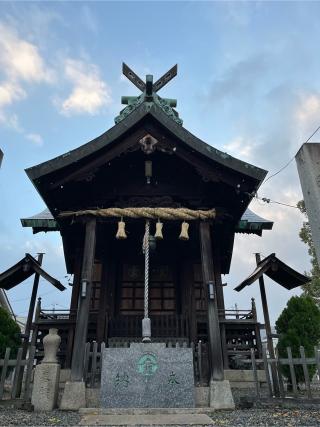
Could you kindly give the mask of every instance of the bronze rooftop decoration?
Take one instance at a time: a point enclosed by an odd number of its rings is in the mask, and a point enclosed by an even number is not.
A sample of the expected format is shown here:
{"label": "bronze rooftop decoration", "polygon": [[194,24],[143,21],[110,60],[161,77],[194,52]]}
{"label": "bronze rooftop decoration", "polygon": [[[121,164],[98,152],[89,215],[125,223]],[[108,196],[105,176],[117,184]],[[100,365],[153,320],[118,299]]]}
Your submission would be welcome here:
{"label": "bronze rooftop decoration", "polygon": [[136,87],[142,91],[141,96],[124,96],[120,99],[122,104],[127,105],[114,120],[116,124],[122,120],[143,102],[156,104],[170,117],[181,126],[183,122],[179,117],[178,112],[174,109],[177,105],[177,99],[162,98],[156,93],[177,75],[177,64],[173,67],[154,83],[153,82],[153,75],[146,75],[146,80],[145,82],[132,70],[124,63],[122,69],[123,73]]}

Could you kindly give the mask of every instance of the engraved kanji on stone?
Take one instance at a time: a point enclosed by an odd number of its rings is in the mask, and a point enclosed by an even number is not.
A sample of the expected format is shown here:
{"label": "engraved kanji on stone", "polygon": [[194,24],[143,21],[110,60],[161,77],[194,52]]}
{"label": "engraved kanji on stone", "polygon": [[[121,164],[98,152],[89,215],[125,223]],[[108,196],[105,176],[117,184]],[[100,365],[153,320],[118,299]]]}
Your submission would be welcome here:
{"label": "engraved kanji on stone", "polygon": [[119,371],[116,375],[114,383],[115,385],[115,387],[123,387],[127,388],[129,384],[129,377],[127,373],[125,372],[122,374],[120,374]]}
{"label": "engraved kanji on stone", "polygon": [[168,379],[168,384],[173,385],[179,384],[181,383],[177,380],[176,375],[172,370],[171,372]]}

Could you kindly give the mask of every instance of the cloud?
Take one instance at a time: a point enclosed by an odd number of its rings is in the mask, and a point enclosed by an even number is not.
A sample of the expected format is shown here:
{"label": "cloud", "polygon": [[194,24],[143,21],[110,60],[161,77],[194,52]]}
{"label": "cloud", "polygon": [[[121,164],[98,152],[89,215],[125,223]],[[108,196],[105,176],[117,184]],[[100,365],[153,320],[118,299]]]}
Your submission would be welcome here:
{"label": "cloud", "polygon": [[320,94],[316,92],[311,93],[300,95],[300,99],[296,106],[295,115],[296,120],[297,118],[297,126],[300,133],[304,139],[308,138],[311,133],[317,128],[319,124],[320,110]]}
{"label": "cloud", "polygon": [[15,80],[21,80],[29,82],[51,82],[53,78],[53,73],[46,65],[37,47],[33,44],[19,37],[15,31],[4,24],[0,23],[0,31],[1,35],[0,42],[0,63],[2,70],[10,81]]}
{"label": "cloud", "polygon": [[99,26],[98,21],[93,11],[89,6],[85,4],[82,8],[81,11],[81,17],[84,24],[89,31],[96,35],[98,34]]}
{"label": "cloud", "polygon": [[42,137],[38,134],[32,133],[28,133],[30,134],[26,134],[26,138],[32,142],[37,146],[41,146],[43,145],[43,141]]}
{"label": "cloud", "polygon": [[15,114],[8,114],[0,110],[0,123],[1,125],[20,133],[24,132],[23,131],[23,129],[21,126],[19,122],[18,116]]}
{"label": "cloud", "polygon": [[225,144],[224,143],[223,149],[227,151],[230,154],[237,157],[238,156],[239,158],[248,160],[252,158],[252,152],[255,145],[255,144],[241,136],[240,136],[233,139],[229,143]]}
{"label": "cloud", "polygon": [[85,62],[79,60],[67,59],[65,62],[65,66],[64,70],[67,79],[72,83],[73,87],[72,91],[68,97],[60,103],[60,112],[68,116],[75,114],[87,114],[94,115],[100,112],[102,108],[111,104],[112,100],[111,95],[111,91],[107,84],[101,78],[99,69],[96,65],[84,63]]}
{"label": "cloud", "polygon": [[8,112],[7,109],[16,103],[27,98],[27,85],[38,83],[52,83],[54,78],[54,72],[47,66],[38,49],[37,46],[20,37],[15,29],[0,22],[0,76],[3,79],[0,83],[0,125],[4,126],[17,132],[23,133],[25,137],[38,145],[42,144],[41,136],[33,133],[26,134],[23,128],[20,124],[17,114]]}
{"label": "cloud", "polygon": [[225,70],[223,75],[215,79],[212,84],[212,88],[209,94],[209,101],[212,102],[237,98],[243,101],[243,97],[250,96],[257,91],[259,86],[265,79],[270,68],[268,53],[264,52],[265,53],[256,54],[252,55],[233,64]]}
{"label": "cloud", "polygon": [[15,101],[23,99],[26,97],[26,93],[22,88],[17,82],[10,81],[6,81],[1,84],[0,85],[0,108],[4,107],[4,106],[12,104]]}

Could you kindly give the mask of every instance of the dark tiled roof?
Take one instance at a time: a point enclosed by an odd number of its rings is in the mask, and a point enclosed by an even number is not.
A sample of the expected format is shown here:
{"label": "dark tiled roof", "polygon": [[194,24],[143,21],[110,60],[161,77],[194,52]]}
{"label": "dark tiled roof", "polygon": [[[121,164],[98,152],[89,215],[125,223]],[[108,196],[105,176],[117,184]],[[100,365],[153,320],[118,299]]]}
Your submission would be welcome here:
{"label": "dark tiled roof", "polygon": [[19,262],[2,273],[0,273],[0,288],[8,290],[16,286],[31,276],[35,273],[37,273],[54,286],[61,291],[66,289],[60,282],[48,274],[40,265],[37,260],[27,253],[23,259],[19,261]]}
{"label": "dark tiled roof", "polygon": [[[69,166],[86,158],[92,155],[105,147],[109,146],[119,138],[124,136],[129,129],[133,127],[145,117],[150,115],[190,148],[203,155],[212,161],[259,181],[252,185],[252,190],[256,189],[267,174],[267,171],[233,157],[217,149],[201,140],[173,120],[157,105],[151,102],[143,102],[121,121],[104,133],[93,140],[77,148],[55,158],[35,166],[26,169],[27,174],[39,191],[39,182],[45,175]],[[40,194],[43,195],[40,190]]]}
{"label": "dark tiled roof", "polygon": [[283,287],[289,290],[293,289],[297,287],[305,284],[311,280],[310,278],[296,271],[283,262],[274,255],[276,254],[271,254],[259,262],[255,270],[242,282],[234,289],[239,292],[245,287],[250,285],[256,281],[264,274],[265,274],[274,281],[281,285]]}

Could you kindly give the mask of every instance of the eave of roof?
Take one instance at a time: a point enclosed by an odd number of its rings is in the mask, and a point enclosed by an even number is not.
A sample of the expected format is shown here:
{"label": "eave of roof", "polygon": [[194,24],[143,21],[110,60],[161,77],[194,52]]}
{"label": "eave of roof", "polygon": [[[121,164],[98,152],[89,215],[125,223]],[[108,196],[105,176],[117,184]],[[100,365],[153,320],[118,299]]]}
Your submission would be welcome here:
{"label": "eave of roof", "polygon": [[260,261],[254,271],[243,281],[236,287],[233,289],[239,292],[245,287],[250,285],[260,278],[264,274],[265,274],[274,281],[276,282],[286,289],[290,290],[303,285],[307,283],[312,279],[296,271],[276,257],[275,254],[271,254],[261,261]]}
{"label": "eave of roof", "polygon": [[[256,234],[261,235],[263,230],[271,230],[274,223],[261,217],[256,214],[249,209],[247,209],[241,218],[236,227],[235,232],[240,233],[252,234]],[[45,210],[31,217],[27,218],[21,219],[22,227],[32,227],[35,234],[36,233],[42,231],[55,231],[59,230],[59,226],[57,222],[53,217],[49,210],[45,208]]]}
{"label": "eave of roof", "polygon": [[115,140],[123,135],[133,126],[149,114],[170,131],[175,136],[186,143],[189,147],[205,156],[211,160],[240,173],[260,181],[266,176],[267,171],[233,157],[213,147],[199,139],[173,120],[158,106],[152,102],[143,102],[126,117],[103,134],[91,141],[79,147],[53,159],[27,169],[26,172],[30,179],[34,181],[44,176],[81,160],[107,146]]}
{"label": "eave of roof", "polygon": [[35,273],[37,273],[54,286],[59,290],[62,291],[66,289],[60,282],[48,274],[39,264],[36,259],[27,253],[24,258],[14,265],[2,273],[0,275],[0,288],[3,289],[8,290],[16,286],[31,276]]}
{"label": "eave of roof", "polygon": [[256,234],[261,236],[263,230],[271,230],[273,227],[273,222],[266,219],[256,214],[248,208],[247,209],[242,216],[236,227],[235,232],[237,233]]}

